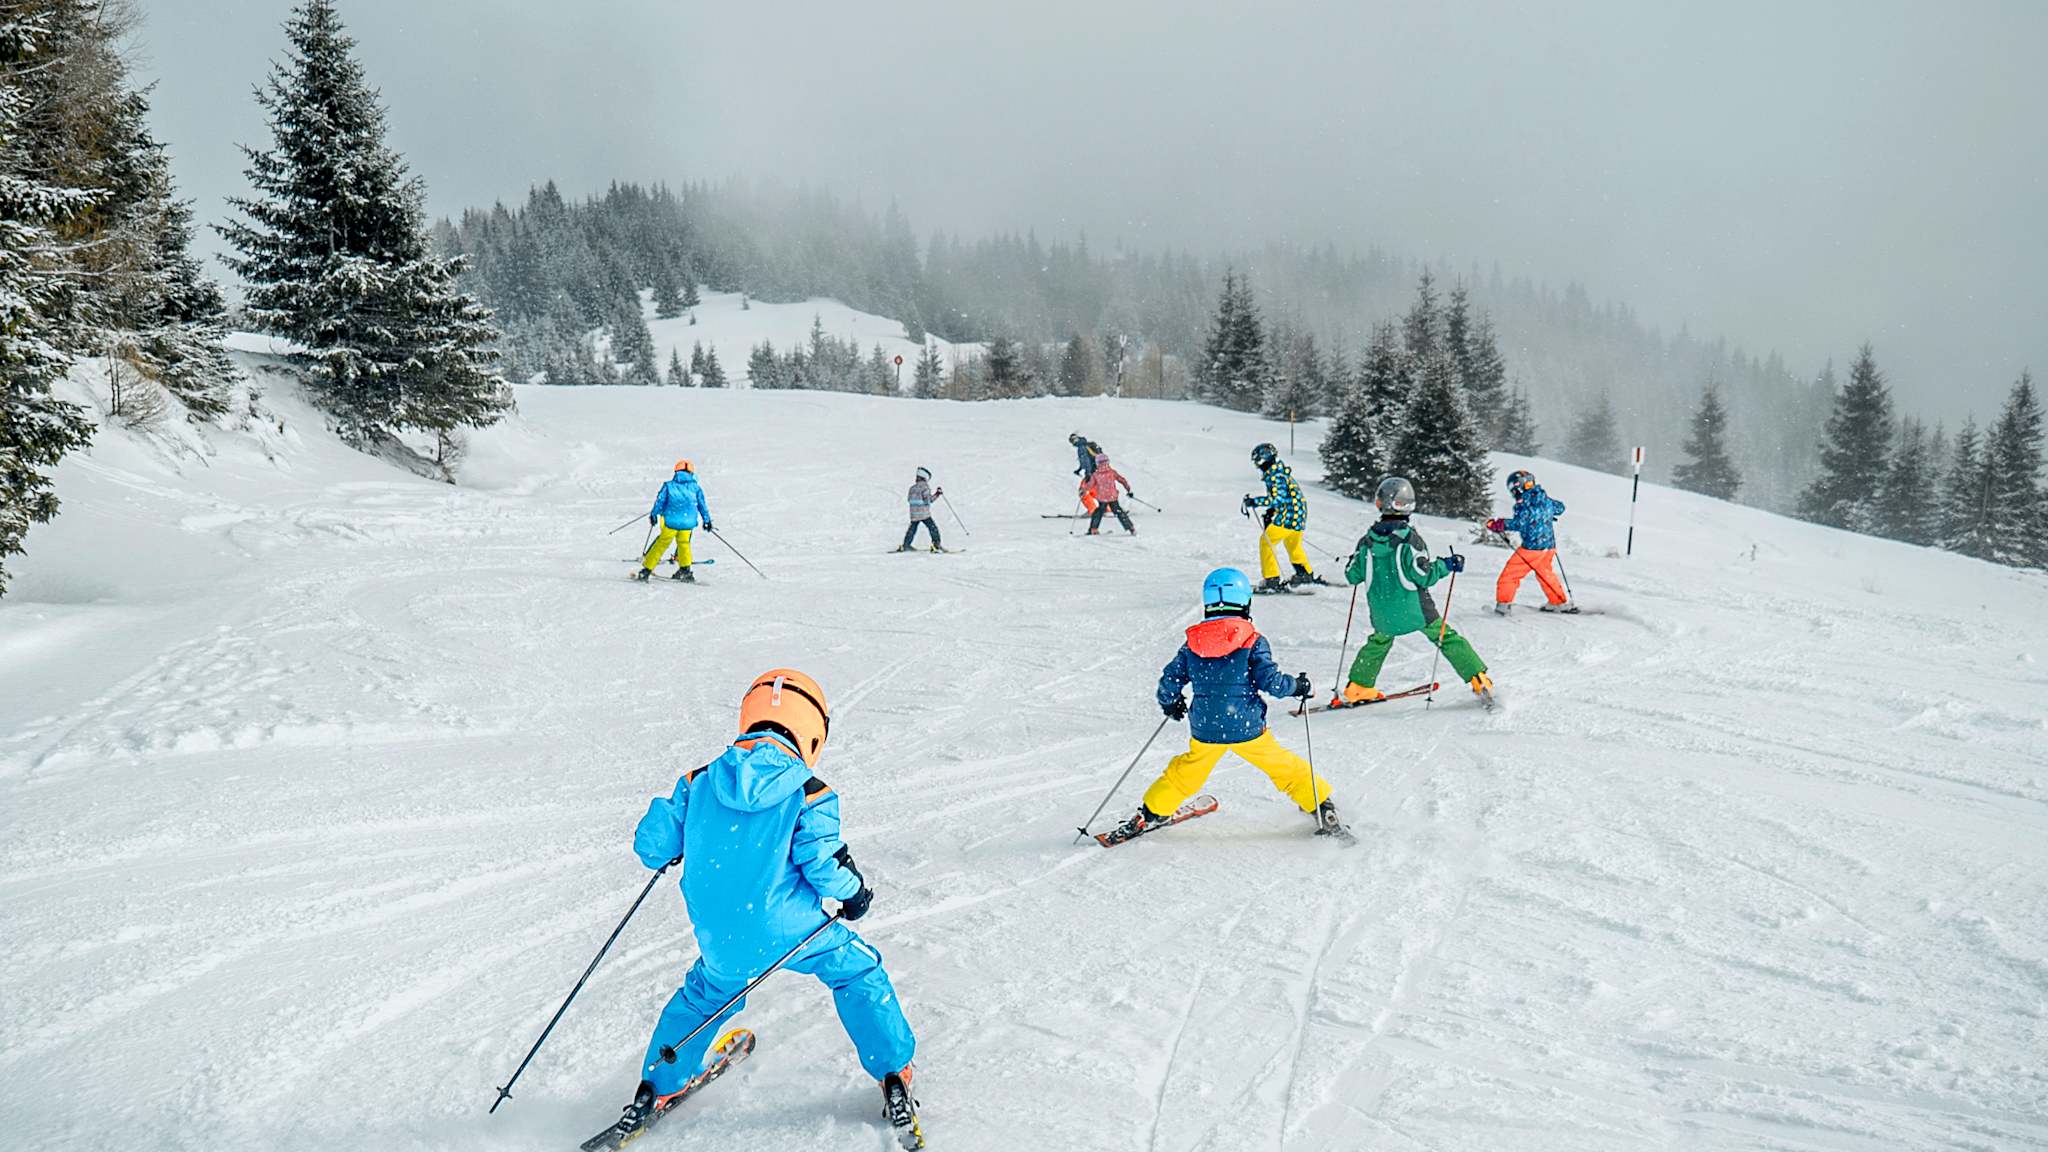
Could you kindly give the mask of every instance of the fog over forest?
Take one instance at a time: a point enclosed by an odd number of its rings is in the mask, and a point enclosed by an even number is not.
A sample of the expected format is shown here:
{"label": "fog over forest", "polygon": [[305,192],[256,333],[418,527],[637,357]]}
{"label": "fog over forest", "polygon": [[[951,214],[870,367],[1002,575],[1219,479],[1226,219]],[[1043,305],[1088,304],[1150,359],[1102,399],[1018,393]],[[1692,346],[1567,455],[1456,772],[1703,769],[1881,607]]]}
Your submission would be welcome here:
{"label": "fog over forest", "polygon": [[[531,183],[555,178],[569,196],[601,191],[611,180],[676,181],[741,175],[811,181],[879,209],[895,198],[921,233],[1035,229],[1040,238],[1197,251],[1283,238],[1479,266],[1628,306],[1647,322],[1782,355],[1799,377],[1871,340],[1902,402],[1944,419],[1990,409],[2023,366],[2048,364],[2048,309],[2037,273],[2048,253],[2048,135],[2038,130],[2048,79],[2027,52],[2048,37],[2048,6],[2021,2],[1939,6],[1884,3],[1581,3],[1565,14],[1492,5],[1266,4],[1187,14],[1175,3],[681,5],[641,0],[594,6],[507,0],[486,5],[351,0],[345,16],[392,108],[392,140],[427,181],[435,215],[522,197]],[[259,139],[261,122],[248,94],[277,50],[286,0],[169,0],[147,6],[147,70],[160,81],[154,118],[202,219],[217,219],[242,178],[235,142]]]}

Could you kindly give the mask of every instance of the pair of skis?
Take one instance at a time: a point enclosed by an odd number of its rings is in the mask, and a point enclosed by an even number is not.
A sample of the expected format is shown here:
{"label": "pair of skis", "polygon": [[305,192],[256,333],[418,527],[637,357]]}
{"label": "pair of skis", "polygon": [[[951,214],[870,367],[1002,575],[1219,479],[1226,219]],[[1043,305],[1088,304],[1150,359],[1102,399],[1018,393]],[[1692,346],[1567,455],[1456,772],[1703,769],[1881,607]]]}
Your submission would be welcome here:
{"label": "pair of skis", "polygon": [[[713,1047],[710,1061],[702,1071],[675,1093],[658,1101],[654,1109],[638,1119],[624,1118],[580,1144],[581,1152],[613,1152],[636,1140],[712,1082],[722,1077],[754,1051],[757,1040],[752,1030],[741,1028],[726,1032]],[[925,1144],[914,1100],[900,1087],[886,1102],[886,1117],[894,1130],[900,1146],[910,1152],[924,1148]]]}
{"label": "pair of skis", "polygon": [[[1203,794],[1185,803],[1170,816],[1163,820],[1132,831],[1127,831],[1123,824],[1092,836],[1104,847],[1114,847],[1140,837],[1213,813],[1218,810],[1220,803],[1214,796]],[[1316,835],[1330,837],[1346,847],[1357,845],[1357,839],[1347,826],[1336,820],[1332,811],[1329,821],[1317,815]]]}

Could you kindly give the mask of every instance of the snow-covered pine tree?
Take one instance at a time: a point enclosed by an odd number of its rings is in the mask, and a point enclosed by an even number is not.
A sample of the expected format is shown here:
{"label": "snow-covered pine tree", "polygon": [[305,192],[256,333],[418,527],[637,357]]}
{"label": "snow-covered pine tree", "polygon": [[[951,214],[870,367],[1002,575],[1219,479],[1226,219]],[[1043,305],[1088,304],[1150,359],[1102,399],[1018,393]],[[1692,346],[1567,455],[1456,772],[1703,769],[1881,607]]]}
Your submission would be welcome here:
{"label": "snow-covered pine tree", "polygon": [[1277,369],[1270,375],[1261,409],[1261,413],[1272,420],[1307,421],[1322,413],[1320,404],[1327,388],[1322,357],[1312,333],[1284,326],[1274,331],[1273,348],[1278,360]]}
{"label": "snow-covered pine tree", "polygon": [[998,334],[990,341],[986,361],[986,376],[987,398],[994,399],[1016,398],[1024,394],[1020,358],[1016,342],[1006,335]]}
{"label": "snow-covered pine tree", "polygon": [[1987,458],[1976,421],[1968,419],[1955,439],[1947,469],[1943,474],[1940,543],[1944,549],[1979,558],[1987,557],[1989,551],[1988,536],[1983,529],[1988,517],[1995,475],[1985,467]]}
{"label": "snow-covered pine tree", "polygon": [[1089,384],[1089,349],[1086,339],[1076,332],[1066,343],[1060,361],[1054,389],[1056,395],[1067,397],[1077,397],[1086,394]]}
{"label": "snow-covered pine tree", "polygon": [[[693,265],[686,261],[681,270],[683,283],[682,304],[685,309],[694,309],[701,305],[701,299]],[[696,319],[692,314],[692,325]]]}
{"label": "snow-covered pine tree", "polygon": [[1201,378],[1205,401],[1240,411],[1257,411],[1264,399],[1272,367],[1267,355],[1265,335],[1247,279],[1228,269],[1205,346]]}
{"label": "snow-covered pine tree", "polygon": [[1568,436],[1565,457],[1568,462],[1599,471],[1620,474],[1626,470],[1615,414],[1608,394],[1602,390],[1595,402],[1580,413],[1574,421]]}
{"label": "snow-covered pine tree", "polygon": [[[782,379],[781,363],[774,350],[771,342],[765,340],[750,351],[747,368],[750,386],[756,389],[779,389],[785,386]],[[697,359],[693,352],[693,363]]]}
{"label": "snow-covered pine tree", "polygon": [[1433,274],[1426,267],[1419,277],[1416,299],[1402,321],[1403,349],[1419,377],[1423,363],[1444,345],[1444,316],[1437,299]]}
{"label": "snow-covered pine tree", "polygon": [[1881,534],[1892,539],[1919,545],[1933,545],[1940,535],[1941,503],[1938,481],[1939,462],[1933,455],[1925,425],[1915,419],[1901,420],[1899,439],[1885,480],[1878,527]]}
{"label": "snow-covered pine tree", "polygon": [[1726,428],[1727,413],[1717,385],[1709,382],[1692,417],[1689,436],[1682,449],[1689,458],[1675,469],[1674,482],[1679,488],[1724,500],[1733,500],[1742,485],[1741,474],[1728,454]]}
{"label": "snow-covered pine tree", "polygon": [[1397,440],[1404,425],[1405,412],[1415,390],[1415,375],[1411,364],[1400,347],[1398,329],[1391,323],[1383,323],[1375,328],[1370,342],[1358,365],[1357,388],[1362,393],[1367,412],[1374,424],[1376,438],[1383,445],[1390,445]]}
{"label": "snow-covered pine tree", "polygon": [[1318,402],[1319,411],[1334,418],[1357,387],[1357,381],[1351,366],[1341,348],[1333,346],[1325,355],[1323,366],[1323,393]]}
{"label": "snow-covered pine tree", "polygon": [[449,480],[461,447],[459,429],[489,426],[514,406],[511,390],[497,368],[499,334],[490,312],[472,297],[457,290],[454,282],[460,266],[456,261],[431,260],[421,267],[415,279],[416,291],[407,320],[411,327],[405,343],[419,351],[410,365],[396,416],[397,426],[430,432],[435,439],[435,460]]}
{"label": "snow-covered pine tree", "polygon": [[1503,409],[1501,433],[1495,445],[1496,450],[1527,456],[1539,455],[1541,451],[1538,428],[1534,420],[1530,401],[1523,390],[1516,388],[1510,395]]}
{"label": "snow-covered pine tree", "polygon": [[1465,403],[1455,363],[1446,349],[1440,346],[1421,363],[1421,385],[1406,414],[1405,426],[1388,468],[1408,478],[1416,488],[1419,511],[1458,519],[1484,517],[1490,509],[1492,471],[1476,425]]}
{"label": "snow-covered pine tree", "polygon": [[1324,468],[1324,483],[1344,494],[1359,499],[1371,499],[1380,480],[1387,472],[1387,453],[1369,395],[1363,387],[1355,383],[1346,390],[1320,445],[1319,455]]}
{"label": "snow-covered pine tree", "polygon": [[192,233],[190,202],[170,199],[167,173],[157,219],[156,275],[153,279],[151,324],[139,333],[139,352],[155,367],[158,382],[185,405],[194,417],[216,418],[226,412],[229,385],[240,375],[223,347],[226,333],[226,301],[217,283],[204,275],[189,249]]}
{"label": "snow-covered pine tree", "polygon": [[48,14],[23,5],[0,6],[0,596],[7,588],[6,558],[21,553],[31,524],[50,522],[58,510],[51,473],[66,454],[89,443],[93,428],[79,407],[54,398],[52,390],[71,362],[57,342],[57,326],[73,319],[55,288],[69,255],[54,226],[89,208],[99,196],[90,190],[51,183],[47,173],[33,165],[21,125],[30,100],[22,78],[53,65],[45,53],[49,27]]}
{"label": "snow-covered pine tree", "polygon": [[917,361],[912,386],[911,395],[920,398],[939,398],[944,392],[944,372],[936,343],[928,340],[923,346]]}
{"label": "snow-covered pine tree", "polygon": [[865,386],[863,390],[872,395],[893,395],[897,393],[896,369],[889,355],[878,341],[873,347],[866,363],[863,375]]}
{"label": "snow-covered pine tree", "polygon": [[659,383],[659,363],[651,332],[642,314],[638,296],[619,298],[607,326],[610,335],[611,358],[614,362],[626,365],[624,372],[626,382],[634,385],[651,386]]}
{"label": "snow-covered pine tree", "polygon": [[1507,371],[1491,316],[1483,313],[1477,317],[1465,339],[1461,373],[1468,403],[1481,429],[1483,443],[1492,448],[1500,447],[1506,433],[1508,402]]}
{"label": "snow-covered pine tree", "polygon": [[715,346],[706,350],[702,386],[706,388],[714,388],[723,389],[729,386],[728,378],[718,357]]}
{"label": "snow-covered pine tree", "polygon": [[691,379],[687,368],[680,357],[679,347],[672,347],[670,359],[664,377],[664,384],[675,387],[691,387]]}
{"label": "snow-covered pine tree", "polygon": [[664,260],[656,262],[653,288],[653,301],[657,319],[669,319],[681,316],[685,307],[681,289],[680,278],[673,264]]}
{"label": "snow-covered pine tree", "polygon": [[2040,476],[2043,464],[2043,421],[2041,407],[2029,373],[2024,372],[2016,382],[1986,440],[1985,453],[1993,465],[1987,557],[1995,562],[2018,567],[2048,565],[2048,537],[2041,513],[2044,496]]}
{"label": "snow-covered pine tree", "polygon": [[[291,50],[258,94],[273,136],[270,149],[244,148],[254,196],[229,198],[244,220],[219,228],[239,255],[227,262],[245,279],[249,314],[266,329],[299,345],[298,361],[312,368],[311,389],[338,419],[340,435],[359,446],[385,440],[414,414],[461,409],[487,424],[503,408],[477,403],[490,379],[491,317],[453,285],[462,258],[443,259],[432,253],[423,217],[423,187],[384,140],[384,109],[366,79],[331,0],[302,0],[285,26]],[[409,401],[406,389],[445,385],[479,388],[478,393],[432,404]]]}
{"label": "snow-covered pine tree", "polygon": [[1800,497],[1797,513],[1806,520],[1860,532],[1874,532],[1881,523],[1880,501],[1894,435],[1891,398],[1869,344],[1864,344],[1852,366],[1848,382],[1837,395],[1820,448],[1821,474]]}

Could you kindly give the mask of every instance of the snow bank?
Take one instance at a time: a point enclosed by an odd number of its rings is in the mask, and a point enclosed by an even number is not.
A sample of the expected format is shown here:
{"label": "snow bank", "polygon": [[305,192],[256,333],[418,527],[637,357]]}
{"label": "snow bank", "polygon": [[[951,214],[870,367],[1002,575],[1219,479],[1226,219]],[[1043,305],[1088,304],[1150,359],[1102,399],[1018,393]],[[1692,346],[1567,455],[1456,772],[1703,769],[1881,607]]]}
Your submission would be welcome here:
{"label": "snow bank", "polygon": [[[1504,711],[1486,716],[1453,684],[1437,700],[1317,720],[1312,748],[1364,844],[1336,850],[1243,764],[1218,770],[1219,814],[1112,852],[1070,842],[1158,717],[1150,695],[1212,565],[1256,563],[1237,497],[1257,484],[1246,449],[1287,429],[1196,405],[1098,400],[956,404],[803,393],[521,388],[519,418],[476,438],[461,488],[416,479],[337,446],[281,387],[282,441],[224,434],[203,461],[118,433],[62,466],[63,518],[34,534],[0,624],[0,1106],[21,1147],[248,1148],[564,1149],[617,1114],[651,1021],[694,952],[672,887],[651,899],[496,1117],[483,1109],[642,881],[629,833],[646,800],[729,738],[737,688],[764,666],[800,664],[833,694],[836,726],[821,772],[842,794],[848,836],[880,894],[862,930],[884,952],[921,1040],[919,1084],[934,1148],[1239,1149],[2031,1148],[2048,1146],[2041,1036],[2048,998],[2048,592],[2041,578],[1646,486],[1633,558],[1622,558],[1627,481],[1521,459],[1567,504],[1563,559],[1588,617],[1484,614],[1501,552],[1478,549],[1450,608],[1499,681]],[[763,1038],[754,1060],[651,1142],[673,1148],[877,1149],[876,1102],[816,985],[778,976],[743,1017]],[[756,578],[715,540],[701,587],[627,582],[647,500],[676,455],[697,459],[721,530],[774,578]],[[1071,430],[1102,441],[1147,500],[1137,538],[1072,536]],[[1349,595],[1335,588],[1256,606],[1280,662],[1329,686]],[[955,556],[892,555],[914,466],[931,466],[973,535],[940,511]],[[1371,512],[1312,486],[1311,543],[1343,554]],[[1109,809],[1126,812],[1185,731],[1172,727]],[[1389,686],[1427,676],[1427,646],[1404,638],[1387,668]],[[811,322],[792,304],[787,327],[733,337],[785,341]],[[1275,708],[1274,731],[1298,750],[1307,734]],[[1290,458],[1313,479],[1312,429]],[[1440,548],[1464,529],[1426,521]]]}

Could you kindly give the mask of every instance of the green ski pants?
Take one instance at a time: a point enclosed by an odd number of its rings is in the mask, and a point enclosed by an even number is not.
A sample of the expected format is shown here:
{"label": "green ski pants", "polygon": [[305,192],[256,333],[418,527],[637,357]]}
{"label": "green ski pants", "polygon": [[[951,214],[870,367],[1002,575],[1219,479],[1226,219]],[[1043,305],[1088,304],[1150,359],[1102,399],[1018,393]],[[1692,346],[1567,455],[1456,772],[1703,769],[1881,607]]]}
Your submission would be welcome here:
{"label": "green ski pants", "polygon": [[[1437,645],[1452,666],[1461,681],[1469,682],[1473,676],[1486,670],[1486,666],[1466,640],[1456,630],[1444,627],[1439,639],[1439,625],[1429,625],[1419,633]],[[1352,663],[1349,674],[1350,682],[1370,687],[1376,686],[1376,680],[1396,637],[1374,631],[1368,637]]]}

